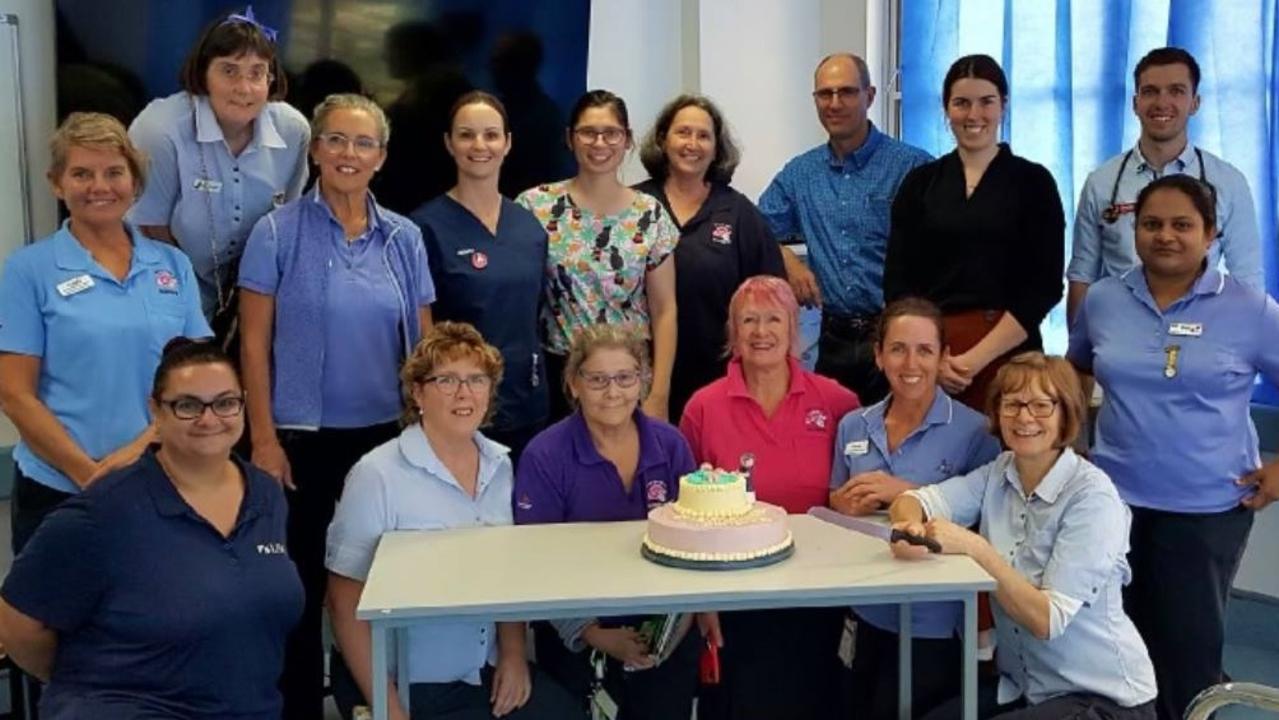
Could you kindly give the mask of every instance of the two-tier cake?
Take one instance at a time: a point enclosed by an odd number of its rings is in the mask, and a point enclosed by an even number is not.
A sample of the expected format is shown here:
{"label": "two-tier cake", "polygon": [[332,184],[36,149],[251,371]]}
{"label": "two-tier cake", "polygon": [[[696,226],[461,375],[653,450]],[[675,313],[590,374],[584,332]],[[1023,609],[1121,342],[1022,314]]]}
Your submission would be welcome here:
{"label": "two-tier cake", "polygon": [[650,510],[642,550],[646,558],[662,564],[703,569],[724,569],[762,566],[785,559],[793,552],[793,539],[788,527],[786,510],[773,505],[755,501],[753,493],[748,492],[747,476],[743,473],[704,467],[680,478],[678,500]]}

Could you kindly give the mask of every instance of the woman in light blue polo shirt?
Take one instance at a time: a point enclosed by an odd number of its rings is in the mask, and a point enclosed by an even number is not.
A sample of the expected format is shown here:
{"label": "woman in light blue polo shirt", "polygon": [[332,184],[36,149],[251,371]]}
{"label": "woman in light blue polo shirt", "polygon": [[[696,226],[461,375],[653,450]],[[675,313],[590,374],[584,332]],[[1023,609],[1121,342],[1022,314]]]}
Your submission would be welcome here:
{"label": "woman in light blue polo shirt", "polygon": [[[352,469],[328,534],[327,556],[329,612],[344,665],[335,667],[335,696],[342,710],[372,697],[371,635],[366,622],[356,619],[356,609],[379,541],[385,531],[431,530],[511,524],[513,470],[506,449],[477,430],[494,409],[493,399],[503,371],[502,355],[469,324],[445,321],[434,327],[416,347],[400,373],[407,402],[402,433],[363,456]],[[530,669],[525,656],[525,623],[461,622],[409,628],[409,708],[403,708],[393,687],[388,695],[392,718],[510,717],[514,720],[563,720],[579,716],[574,699],[547,677]],[[458,582],[463,578],[434,578],[435,582]]]}
{"label": "woman in light blue polo shirt", "polygon": [[1216,205],[1212,189],[1191,176],[1170,175],[1151,182],[1138,195],[1135,210],[1135,247],[1142,264],[1123,275],[1104,279],[1091,286],[1072,329],[1068,357],[1081,373],[1095,375],[1106,392],[1098,420],[1093,458],[1112,478],[1134,513],[1131,533],[1133,582],[1125,594],[1125,606],[1152,651],[1160,689],[1159,714],[1164,719],[1179,718],[1198,692],[1221,681],[1225,609],[1255,513],[1279,496],[1279,464],[1262,465],[1249,406],[1257,373],[1279,382],[1279,306],[1269,297],[1220,272],[1207,261],[1216,236]]}
{"label": "woman in light blue polo shirt", "polygon": [[204,312],[211,318],[229,304],[237,266],[251,228],[267,212],[299,197],[307,178],[308,125],[303,115],[280,100],[287,93],[287,80],[278,59],[274,30],[258,23],[248,8],[241,14],[231,14],[207,27],[188,54],[179,76],[181,92],[151,102],[132,122],[129,134],[149,158],[149,182],[129,218],[148,237],[178,244],[191,259],[200,283]]}
{"label": "woman in light blue polo shirt", "polygon": [[147,402],[148,389],[165,343],[174,336],[206,337],[212,333],[201,312],[196,282],[189,259],[175,248],[145,238],[123,220],[126,212],[145,183],[145,161],[117,120],[97,113],[73,113],[52,136],[49,178],[54,194],[64,202],[70,217],[55,234],[11,254],[0,279],[0,405],[19,431],[12,513],[13,551],[17,555],[49,510],[106,473],[134,462],[153,439]]}
{"label": "woman in light blue polo shirt", "polygon": [[[949,397],[936,385],[945,341],[942,314],[930,301],[907,297],[890,303],[880,316],[876,330],[875,360],[892,390],[885,400],[847,414],[839,424],[832,465],[830,507],[850,515],[866,515],[888,506],[901,492],[969,472],[994,459],[1001,449],[982,415]],[[898,703],[898,607],[889,605],[854,607],[857,616],[851,706],[859,709],[859,716],[874,720],[896,718]],[[962,650],[957,634],[961,627],[962,605],[958,603],[915,604],[912,609],[913,709],[922,714],[960,692],[960,675],[955,671]]]}
{"label": "woman in light blue polo shirt", "polygon": [[499,194],[499,172],[513,140],[501,100],[477,90],[460,98],[453,107],[445,143],[457,166],[457,183],[448,192],[422,205],[410,216],[421,227],[438,299],[432,308],[434,318],[472,323],[504,355],[505,367],[503,381],[497,392],[497,410],[492,422],[485,430],[487,436],[509,447],[515,463],[530,439],[544,427],[548,413],[548,393],[538,318],[545,276],[547,233],[531,212]]}
{"label": "woman in light blue polo shirt", "polygon": [[[998,641],[998,685],[983,685],[978,700],[978,717],[1018,720],[1076,717],[1154,720],[1155,674],[1144,644],[1123,608],[1122,587],[1133,577],[1126,558],[1131,514],[1106,474],[1070,449],[1086,417],[1086,405],[1076,374],[1066,360],[1031,351],[1015,356],[996,373],[986,412],[1009,451],[968,474],[902,493],[889,509],[895,527],[937,540],[944,553],[968,555],[997,581],[992,604]],[[930,711],[925,720],[941,720],[959,717],[959,697]],[[891,548],[899,556],[918,560],[927,550],[898,541]],[[980,523],[979,533],[965,528]]]}
{"label": "woman in light blue polo shirt", "polygon": [[385,160],[390,130],[381,108],[363,95],[331,95],[316,108],[312,154],[320,175],[313,192],[266,215],[255,225],[241,263],[241,343],[254,463],[282,481],[290,491],[289,548],[307,591],[306,611],[290,644],[284,680],[286,718],[313,718],[322,716],[323,678],[321,616],[325,585],[324,538],[348,470],[369,450],[396,436],[402,403],[397,375],[401,364],[431,322],[430,305],[435,295],[419,230],[410,220],[380,207],[369,191],[369,182]]}

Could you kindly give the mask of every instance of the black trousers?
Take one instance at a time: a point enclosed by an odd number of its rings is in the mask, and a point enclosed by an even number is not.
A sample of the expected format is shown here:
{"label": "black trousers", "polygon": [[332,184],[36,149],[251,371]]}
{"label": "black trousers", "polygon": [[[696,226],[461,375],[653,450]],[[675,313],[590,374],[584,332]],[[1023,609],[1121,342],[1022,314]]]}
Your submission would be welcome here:
{"label": "black trousers", "polygon": [[322,635],[322,620],[327,578],[324,562],[327,532],[348,471],[364,454],[398,434],[398,424],[393,422],[364,428],[279,431],[280,440],[291,466],[293,481],[297,489],[286,493],[289,506],[287,537],[289,553],[297,567],[305,589],[305,606],[300,622],[288,637],[280,686],[284,701],[283,719],[288,720],[314,720],[323,716],[324,681],[324,655]]}
{"label": "black trousers", "polygon": [[839,679],[843,666],[837,655],[846,608],[798,608],[792,609],[722,612],[719,616],[725,645],[720,649],[721,681],[720,686],[704,688],[699,705],[699,720],[826,720],[839,714],[832,711],[840,702]]}
{"label": "black trousers", "polygon": [[[997,703],[998,677],[990,677],[979,680],[977,720],[1155,720],[1155,700],[1132,707],[1124,707],[1107,698],[1083,693],[1074,693],[1056,697],[1034,705],[1028,704],[1022,699],[1003,705]],[[923,716],[923,720],[959,720],[962,716],[962,698],[957,696]]]}
{"label": "black trousers", "polygon": [[1144,640],[1153,663],[1159,690],[1157,709],[1160,720],[1178,720],[1194,697],[1203,689],[1223,681],[1222,668],[1225,615],[1229,595],[1254,518],[1254,512],[1241,506],[1218,514],[1185,514],[1133,507],[1129,559],[1134,578],[1124,592],[1124,606]]}
{"label": "black trousers", "polygon": [[[703,640],[694,626],[668,659],[657,667],[640,671],[625,671],[618,662],[610,659],[606,666],[604,687],[618,706],[619,720],[682,720],[691,717],[698,681],[698,664]],[[582,713],[587,713],[587,701],[594,679],[594,672],[589,662],[590,650],[574,652],[566,648],[557,631],[546,622],[533,623],[538,664],[577,700],[577,707]]]}
{"label": "black trousers", "polygon": [[[857,626],[849,707],[856,709],[858,720],[896,720],[898,704],[898,674],[899,636],[859,620]],[[963,647],[959,638],[936,639],[916,637],[912,639],[911,661],[912,671],[912,709],[915,716],[921,716],[962,692],[962,676],[959,670]]]}
{"label": "black trousers", "polygon": [[[47,515],[71,495],[46,486],[24,475],[15,463],[13,493],[10,504],[11,536],[11,547],[15,558],[30,540]],[[9,672],[10,706],[15,720],[36,720],[42,685],[33,677],[21,670],[15,665],[10,665]]]}
{"label": "black trousers", "polygon": [[889,390],[886,379],[876,365],[874,358],[874,331],[875,319],[871,317],[850,318],[823,313],[818,346],[818,356],[815,368],[817,373],[833,379],[856,393],[863,406],[870,405],[884,398]]}

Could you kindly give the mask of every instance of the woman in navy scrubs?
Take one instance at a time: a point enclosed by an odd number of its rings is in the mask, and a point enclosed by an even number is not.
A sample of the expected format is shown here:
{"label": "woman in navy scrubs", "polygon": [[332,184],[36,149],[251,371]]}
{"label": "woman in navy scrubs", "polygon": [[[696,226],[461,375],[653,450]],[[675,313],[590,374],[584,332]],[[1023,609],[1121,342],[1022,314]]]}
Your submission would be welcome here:
{"label": "woman in navy scrubs", "polygon": [[537,316],[543,288],[547,248],[547,233],[529,211],[501,195],[498,189],[500,169],[513,143],[503,103],[488,93],[474,91],[460,98],[453,108],[444,144],[457,165],[457,184],[446,193],[420,206],[411,216],[421,229],[438,298],[432,309],[434,319],[472,323],[501,352],[505,363],[504,379],[497,391],[497,409],[485,436],[509,447],[514,463],[531,437],[543,428],[548,414],[548,396]]}
{"label": "woman in navy scrubs", "polygon": [[178,245],[191,259],[200,284],[205,314],[229,320],[236,268],[253,224],[269,211],[299,197],[308,176],[307,149],[310,133],[305,116],[281,100],[287,92],[287,79],[278,59],[274,30],[259,23],[248,8],[241,14],[231,14],[207,27],[188,54],[180,74],[181,92],[150,102],[131,124],[129,134],[149,158],[151,180],[129,217],[149,237]]}
{"label": "woman in navy scrubs", "polygon": [[641,146],[640,157],[651,178],[634,187],[657,198],[680,228],[680,240],[675,250],[678,341],[671,381],[669,419],[677,424],[688,398],[697,390],[724,376],[727,367],[726,332],[728,305],[733,294],[745,279],[758,275],[785,276],[780,249],[760,212],[750,200],[729,185],[741,155],[717,106],[703,95],[680,95],[665,106]]}
{"label": "woman in navy scrubs", "polygon": [[1141,265],[1120,276],[1105,279],[1091,286],[1072,329],[1068,357],[1081,373],[1095,376],[1105,390],[1092,458],[1109,475],[1132,510],[1131,547],[1132,583],[1125,591],[1125,606],[1149,647],[1158,680],[1160,719],[1178,719],[1198,692],[1221,681],[1225,609],[1255,513],[1279,496],[1279,464],[1262,465],[1249,405],[1257,372],[1279,382],[1279,306],[1269,297],[1221,273],[1206,261],[1216,236],[1216,203],[1212,189],[1191,176],[1169,175],[1150,183],[1138,195],[1135,211],[1135,246]]}
{"label": "woman in navy scrubs", "polygon": [[231,454],[243,430],[244,393],[230,360],[214,344],[180,339],[170,341],[156,370],[149,404],[159,443],[131,465],[100,480],[55,509],[16,560],[0,591],[0,641],[20,668],[47,682],[39,710],[45,720],[181,717],[196,720],[274,720],[280,717],[281,699],[278,687],[286,635],[300,615],[303,598],[297,571],[284,550],[286,505],[278,482]]}
{"label": "woman in navy scrubs", "polygon": [[[948,396],[936,385],[945,341],[941,311],[927,300],[907,298],[891,302],[881,315],[876,329],[875,360],[892,391],[884,401],[848,413],[840,423],[832,462],[830,506],[847,515],[867,515],[887,506],[903,492],[969,472],[994,459],[1000,449],[983,416]],[[960,661],[962,604],[952,603],[916,603],[912,608],[912,707],[921,715],[960,692],[960,675],[954,671]],[[856,625],[852,703],[867,720],[888,720],[897,716],[899,608],[893,605],[855,606]]]}

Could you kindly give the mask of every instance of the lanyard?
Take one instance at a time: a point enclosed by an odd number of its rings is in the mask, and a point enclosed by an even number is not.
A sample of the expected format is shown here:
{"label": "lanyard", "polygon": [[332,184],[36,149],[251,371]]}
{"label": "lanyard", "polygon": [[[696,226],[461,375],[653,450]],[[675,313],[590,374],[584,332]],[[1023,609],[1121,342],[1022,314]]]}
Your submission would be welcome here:
{"label": "lanyard", "polygon": [[[1114,224],[1123,213],[1117,202],[1120,183],[1124,172],[1135,150],[1130,148],[1124,155],[1113,183],[1109,202],[1102,215],[1105,224]],[[1197,146],[1194,150],[1197,157],[1199,166],[1199,181],[1211,187],[1206,178],[1204,160],[1202,152]]]}

